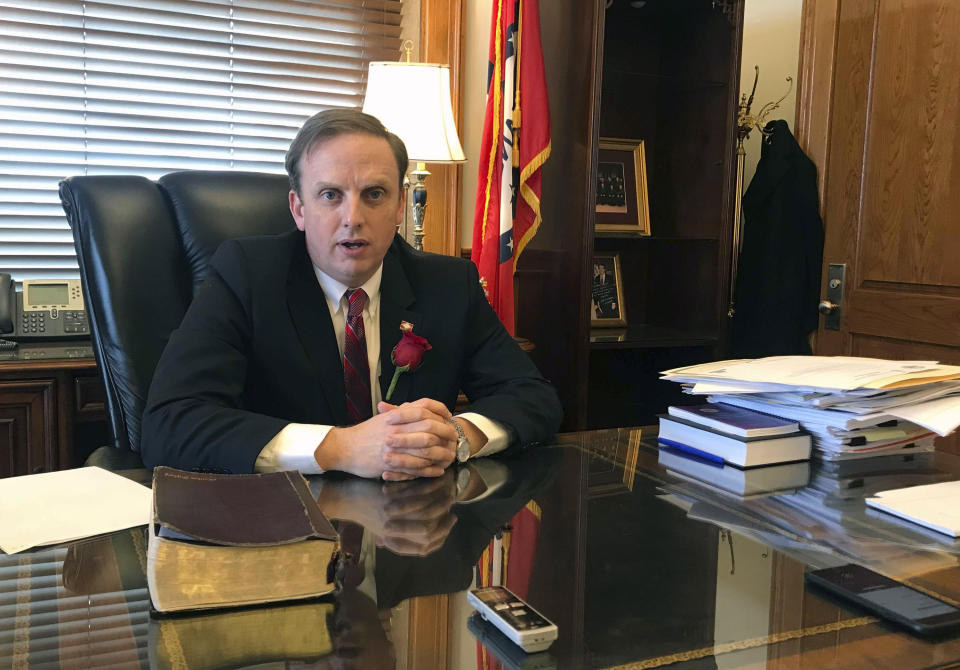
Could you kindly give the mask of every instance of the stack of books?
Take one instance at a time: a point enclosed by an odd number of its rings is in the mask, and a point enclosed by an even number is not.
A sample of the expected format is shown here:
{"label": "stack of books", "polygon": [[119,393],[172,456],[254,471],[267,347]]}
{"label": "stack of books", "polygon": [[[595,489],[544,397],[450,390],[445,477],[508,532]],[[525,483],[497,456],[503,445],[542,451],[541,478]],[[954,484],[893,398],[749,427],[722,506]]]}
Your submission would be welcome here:
{"label": "stack of books", "polygon": [[706,396],[709,402],[735,406],[793,421],[812,436],[817,456],[830,461],[900,453],[913,453],[932,450],[935,437],[950,435],[960,424],[960,366],[941,365],[935,361],[895,361],[880,359],[845,357],[784,356],[759,359],[721,361],[669,370],[662,373],[663,379],[681,383],[687,393]]}
{"label": "stack of books", "polygon": [[665,445],[659,451],[658,457],[659,463],[670,475],[684,482],[689,482],[718,493],[741,499],[753,498],[792,491],[806,486],[810,479],[810,466],[808,461],[771,465],[744,469],[694,456]]}
{"label": "stack of books", "polygon": [[680,453],[722,466],[727,464],[743,468],[809,460],[811,451],[811,437],[800,430],[798,423],[750,410],[722,404],[710,404],[686,407],[670,406],[667,414],[660,417],[658,441],[662,444]]}

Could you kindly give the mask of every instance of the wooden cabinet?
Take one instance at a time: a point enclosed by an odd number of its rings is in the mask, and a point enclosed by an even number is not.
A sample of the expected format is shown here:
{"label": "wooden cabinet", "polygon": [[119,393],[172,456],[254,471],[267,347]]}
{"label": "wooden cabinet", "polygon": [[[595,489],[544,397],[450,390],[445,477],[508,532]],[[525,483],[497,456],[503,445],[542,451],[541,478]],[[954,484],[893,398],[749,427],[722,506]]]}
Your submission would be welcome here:
{"label": "wooden cabinet", "polygon": [[[655,415],[678,397],[679,387],[657,381],[659,370],[721,357],[726,349],[735,176],[735,136],[743,10],[740,0],[593,0],[552,0],[539,6],[551,105],[553,153],[544,168],[543,225],[520,260],[517,273],[518,334],[537,343],[536,361],[545,375],[555,381],[565,408],[565,428],[574,429],[655,423]],[[643,140],[645,146],[651,235],[612,235],[595,231],[598,152],[600,138]],[[594,253],[619,255],[627,327],[619,331],[591,328],[590,299]]]}
{"label": "wooden cabinet", "polygon": [[0,477],[5,477],[64,469],[80,465],[94,448],[107,443],[108,435],[104,408],[105,394],[102,382],[89,344],[53,345],[22,344],[14,351],[0,353],[0,471]]}

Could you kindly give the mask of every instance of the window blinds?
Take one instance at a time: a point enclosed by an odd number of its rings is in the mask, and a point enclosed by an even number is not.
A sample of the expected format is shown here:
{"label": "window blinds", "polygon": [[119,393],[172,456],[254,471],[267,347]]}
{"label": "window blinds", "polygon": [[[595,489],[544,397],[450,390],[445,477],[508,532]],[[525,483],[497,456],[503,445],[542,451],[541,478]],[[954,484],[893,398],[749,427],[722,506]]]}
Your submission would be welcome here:
{"label": "window blinds", "polygon": [[73,175],[137,174],[152,178],[179,169],[227,169],[283,172],[283,154],[304,118],[329,107],[361,107],[368,61],[397,59],[400,42],[400,0],[0,0],[0,271],[12,272],[17,279],[77,277],[72,238],[58,199],[58,181]]}

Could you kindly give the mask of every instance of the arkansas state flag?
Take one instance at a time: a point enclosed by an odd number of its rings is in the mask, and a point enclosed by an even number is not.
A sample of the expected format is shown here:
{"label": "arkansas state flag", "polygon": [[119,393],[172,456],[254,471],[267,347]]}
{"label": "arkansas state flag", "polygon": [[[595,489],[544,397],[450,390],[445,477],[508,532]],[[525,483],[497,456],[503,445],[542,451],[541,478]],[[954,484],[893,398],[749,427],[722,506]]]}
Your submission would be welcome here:
{"label": "arkansas state flag", "polygon": [[489,54],[486,111],[481,148],[473,230],[472,259],[477,266],[486,296],[508,331],[515,334],[513,276],[518,258],[537,230],[541,221],[540,200],[542,175],[540,169],[550,154],[550,134],[549,105],[545,81],[537,0],[494,0]]}

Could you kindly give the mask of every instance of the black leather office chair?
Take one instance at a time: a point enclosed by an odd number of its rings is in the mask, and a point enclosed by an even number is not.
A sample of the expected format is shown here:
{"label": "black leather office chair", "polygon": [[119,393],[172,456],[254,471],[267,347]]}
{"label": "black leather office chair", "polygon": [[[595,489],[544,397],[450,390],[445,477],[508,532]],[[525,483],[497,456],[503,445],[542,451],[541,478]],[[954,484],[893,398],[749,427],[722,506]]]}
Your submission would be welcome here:
{"label": "black leather office chair", "polygon": [[209,259],[222,241],[234,237],[285,232],[295,227],[288,206],[289,185],[286,175],[217,171],[180,171],[165,175],[156,182],[137,176],[85,176],[68,178],[60,183],[60,198],[73,233],[92,334],[94,351],[105,383],[108,414],[114,445],[96,450],[86,463],[113,469],[143,467],[138,456],[142,414],[153,373],[171,332],[178,326],[208,268]]}

